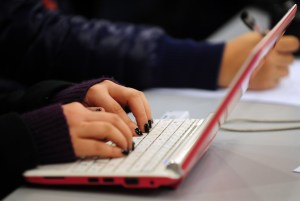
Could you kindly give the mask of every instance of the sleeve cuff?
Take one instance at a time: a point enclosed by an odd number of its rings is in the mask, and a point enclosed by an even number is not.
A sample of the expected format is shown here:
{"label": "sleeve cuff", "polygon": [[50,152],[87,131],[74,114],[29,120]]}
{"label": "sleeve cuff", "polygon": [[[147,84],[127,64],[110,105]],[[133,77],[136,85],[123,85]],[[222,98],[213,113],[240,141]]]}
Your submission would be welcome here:
{"label": "sleeve cuff", "polygon": [[32,112],[29,112],[22,115],[22,119],[28,126],[32,130],[34,142],[35,142],[38,152],[39,164],[44,164],[57,163],[68,162],[76,160],[76,158],[71,141],[67,124],[65,117],[63,113],[62,108],[59,104],[51,105]]}
{"label": "sleeve cuff", "polygon": [[107,79],[112,80],[111,78],[107,78],[103,77],[103,78],[96,79],[82,82],[83,83],[76,84],[65,89],[56,94],[53,98],[53,102],[67,103],[74,102],[82,102],[84,99],[87,92],[90,87]]}
{"label": "sleeve cuff", "polygon": [[218,89],[217,81],[225,43],[212,44],[207,42],[199,42],[192,40],[178,40],[168,37],[164,37],[162,40],[164,41],[161,46],[158,61],[158,66],[156,70],[156,85],[164,87],[191,88],[214,89]]}

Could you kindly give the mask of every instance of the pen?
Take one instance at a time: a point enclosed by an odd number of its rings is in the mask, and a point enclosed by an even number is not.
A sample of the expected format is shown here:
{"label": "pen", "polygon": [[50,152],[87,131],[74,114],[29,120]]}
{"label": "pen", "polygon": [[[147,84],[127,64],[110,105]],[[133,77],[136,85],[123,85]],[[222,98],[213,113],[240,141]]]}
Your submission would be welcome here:
{"label": "pen", "polygon": [[241,14],[241,18],[245,25],[252,30],[257,32],[261,34],[261,35],[265,35],[266,33],[266,32],[261,30],[260,26],[257,24],[255,20],[248,12],[244,11]]}

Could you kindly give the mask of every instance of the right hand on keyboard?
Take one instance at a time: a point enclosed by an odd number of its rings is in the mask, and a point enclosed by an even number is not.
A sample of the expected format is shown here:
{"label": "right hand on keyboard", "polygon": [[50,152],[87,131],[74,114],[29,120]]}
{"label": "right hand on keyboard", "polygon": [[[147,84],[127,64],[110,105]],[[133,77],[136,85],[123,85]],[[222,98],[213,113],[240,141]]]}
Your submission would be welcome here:
{"label": "right hand on keyboard", "polygon": [[[128,125],[116,114],[105,112],[95,112],[88,109],[79,103],[70,103],[63,106],[63,111],[66,118],[73,146],[76,156],[81,157],[93,156],[110,157],[121,157],[128,154],[132,147],[132,134],[130,129]],[[112,141],[116,146],[112,146],[106,143],[108,141]]]}

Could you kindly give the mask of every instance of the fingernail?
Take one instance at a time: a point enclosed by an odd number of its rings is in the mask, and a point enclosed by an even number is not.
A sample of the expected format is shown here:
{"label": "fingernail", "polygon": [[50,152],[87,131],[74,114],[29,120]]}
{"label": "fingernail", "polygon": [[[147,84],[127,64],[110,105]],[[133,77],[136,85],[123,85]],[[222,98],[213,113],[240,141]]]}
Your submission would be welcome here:
{"label": "fingernail", "polygon": [[94,111],[101,111],[101,108],[98,108]]}
{"label": "fingernail", "polygon": [[126,156],[129,155],[129,150],[122,150],[122,152],[121,153]]}
{"label": "fingernail", "polygon": [[146,133],[149,133],[150,127],[149,129],[149,124],[147,122],[144,126],[144,129]]}
{"label": "fingernail", "polygon": [[150,130],[152,127],[153,120],[148,120],[148,123]]}
{"label": "fingernail", "polygon": [[136,134],[140,136],[143,135],[143,134],[139,128],[136,128],[135,130]]}
{"label": "fingernail", "polygon": [[132,151],[134,151],[135,147],[135,143],[136,142],[132,141]]}

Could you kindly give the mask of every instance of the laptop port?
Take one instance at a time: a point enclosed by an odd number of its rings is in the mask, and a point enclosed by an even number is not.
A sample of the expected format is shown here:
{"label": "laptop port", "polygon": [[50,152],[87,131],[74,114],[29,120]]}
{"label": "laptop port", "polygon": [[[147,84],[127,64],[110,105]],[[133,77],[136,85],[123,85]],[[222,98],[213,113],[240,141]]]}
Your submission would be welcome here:
{"label": "laptop port", "polygon": [[114,178],[108,177],[107,178],[103,178],[103,182],[107,183],[111,183],[114,182]]}
{"label": "laptop port", "polygon": [[129,185],[137,185],[139,182],[138,178],[125,178],[125,183]]}
{"label": "laptop port", "polygon": [[91,183],[98,183],[99,181],[99,179],[94,177],[92,178],[88,178],[88,182]]}

